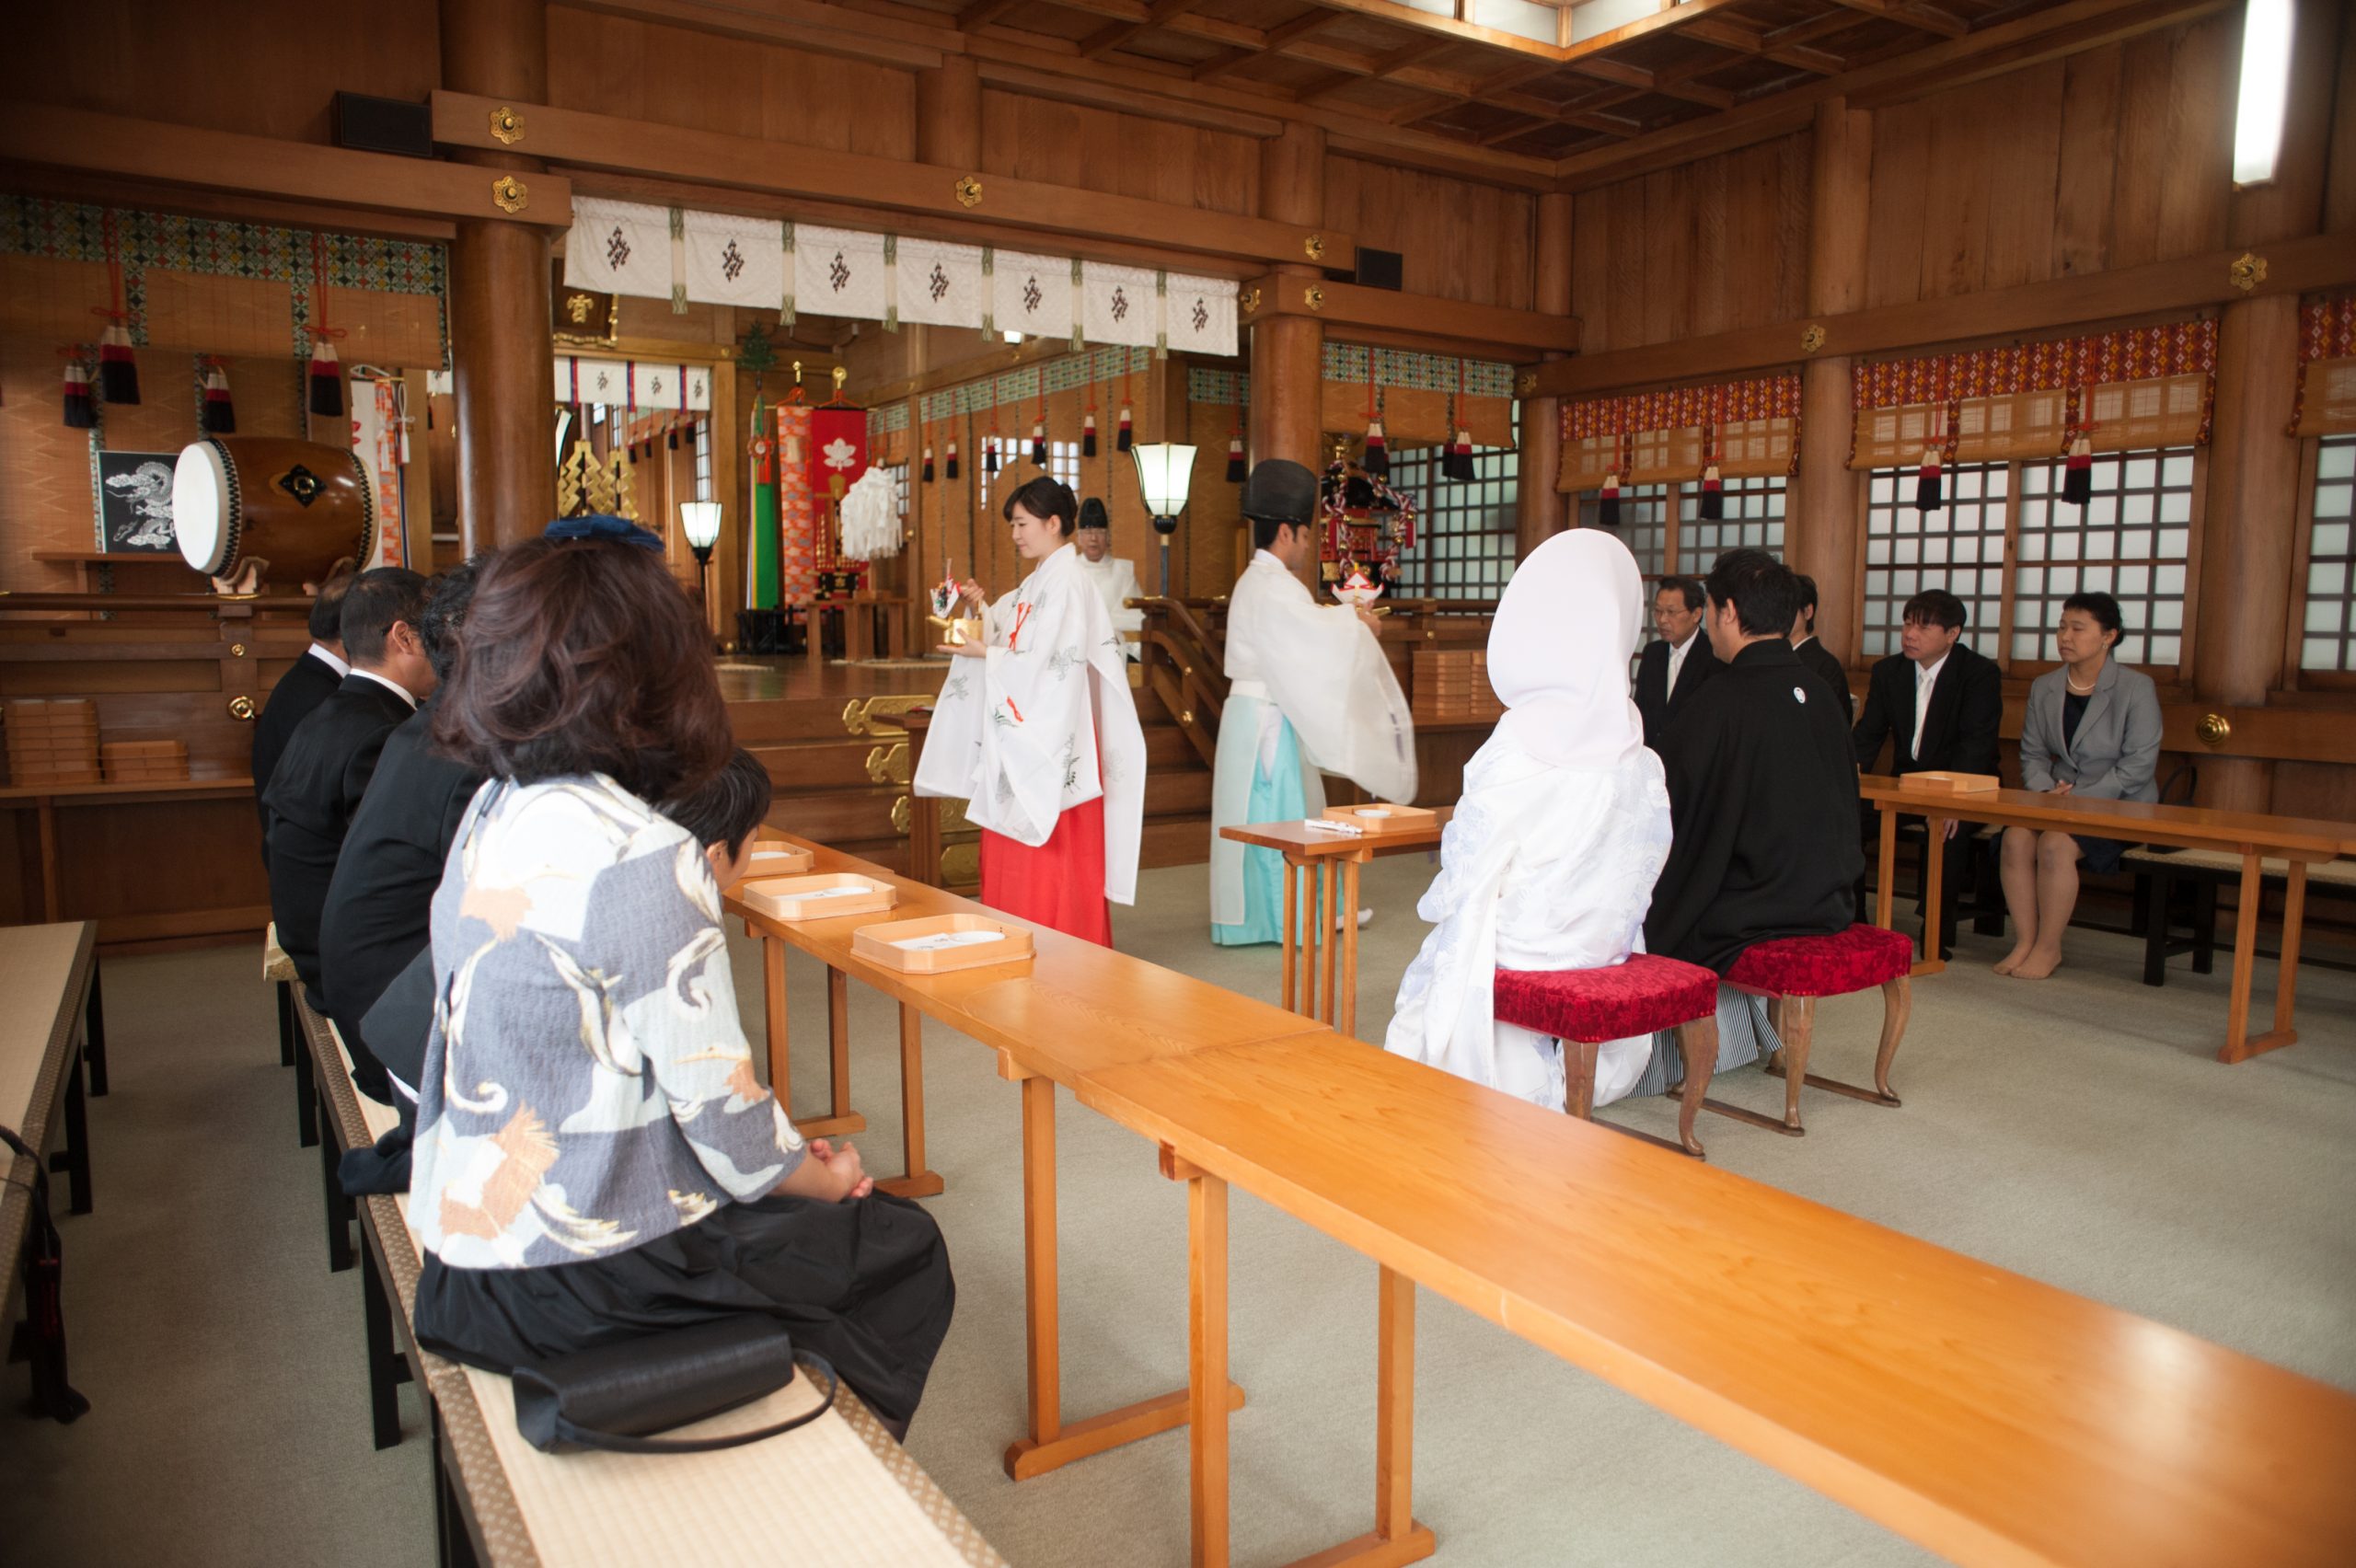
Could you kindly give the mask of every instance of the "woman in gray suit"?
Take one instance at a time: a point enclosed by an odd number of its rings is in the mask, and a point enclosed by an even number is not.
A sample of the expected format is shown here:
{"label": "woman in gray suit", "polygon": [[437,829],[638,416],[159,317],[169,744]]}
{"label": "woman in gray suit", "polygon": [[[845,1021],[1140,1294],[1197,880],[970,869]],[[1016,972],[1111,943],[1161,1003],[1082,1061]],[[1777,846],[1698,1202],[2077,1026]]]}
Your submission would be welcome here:
{"label": "woman in gray suit", "polygon": [[[2121,632],[2120,606],[2109,594],[2074,594],[2065,601],[2056,640],[2062,664],[2038,678],[2030,687],[2019,746],[2025,789],[2092,798],[2155,801],[2154,773],[2161,743],[2162,717],[2154,681],[2110,658]],[[2017,937],[2014,951],[1994,967],[1996,974],[2041,980],[2061,962],[2061,943],[2080,890],[2080,864],[2100,874],[2118,870],[2125,844],[2118,840],[2015,826],[2006,830],[2002,848],[2002,882]]]}

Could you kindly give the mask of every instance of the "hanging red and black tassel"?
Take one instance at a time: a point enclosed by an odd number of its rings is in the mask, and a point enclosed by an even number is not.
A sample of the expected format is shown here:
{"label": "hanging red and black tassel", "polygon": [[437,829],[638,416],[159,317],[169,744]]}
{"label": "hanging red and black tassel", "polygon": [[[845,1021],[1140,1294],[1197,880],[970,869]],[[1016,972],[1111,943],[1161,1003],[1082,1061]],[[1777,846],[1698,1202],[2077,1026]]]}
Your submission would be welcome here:
{"label": "hanging red and black tassel", "polygon": [[1129,453],[1133,448],[1133,437],[1131,407],[1125,398],[1119,411],[1115,439],[1115,449],[1122,453]]}
{"label": "hanging red and black tassel", "polygon": [[1044,416],[1034,421],[1031,439],[1031,460],[1036,466],[1044,469],[1047,467],[1048,459],[1047,443],[1045,438]]}
{"label": "hanging red and black tassel", "polygon": [[1697,510],[1700,519],[1715,521],[1723,519],[1725,513],[1723,483],[1718,465],[1713,460],[1705,465],[1701,478]]}
{"label": "hanging red and black tassel", "polygon": [[339,417],[345,412],[343,387],[339,357],[331,340],[343,333],[328,326],[326,270],[323,236],[313,234],[314,283],[311,305],[316,324],[309,329],[314,341],[308,372],[308,411],[316,416]]}
{"label": "hanging red and black tassel", "polygon": [[1081,441],[1081,454],[1083,457],[1093,457],[1098,455],[1098,442],[1096,416],[1092,407],[1084,414]]}
{"label": "hanging red and black tassel", "polygon": [[128,406],[141,403],[138,369],[128,328],[129,323],[114,211],[108,209],[103,217],[103,239],[110,276],[110,306],[92,309],[105,323],[98,347],[97,388],[109,403]]}
{"label": "hanging red and black tassel", "polygon": [[229,386],[222,362],[217,359],[208,359],[202,362],[205,365],[200,426],[204,434],[225,435],[236,432],[237,421]]}
{"label": "hanging red and black tassel", "polygon": [[994,476],[999,468],[999,443],[998,434],[994,429],[985,443],[983,456],[983,473],[987,476]]}
{"label": "hanging red and black tassel", "polygon": [[1228,482],[1240,484],[1246,481],[1248,475],[1242,434],[1240,430],[1231,433],[1228,450],[1226,477]]}
{"label": "hanging red and black tassel", "polygon": [[1366,433],[1361,467],[1369,476],[1387,478],[1391,471],[1386,440],[1380,421],[1378,416],[1369,422]]}
{"label": "hanging red and black tassel", "polygon": [[669,421],[666,425],[666,446],[668,450],[676,451],[680,449],[680,444],[677,422]]}
{"label": "hanging red and black tassel", "polygon": [[2060,496],[2064,502],[2084,508],[2090,500],[2092,455],[2091,439],[2093,387],[2089,386],[2072,400],[2077,405],[2072,411],[2077,416],[2072,422],[2072,438],[2067,446]]}
{"label": "hanging red and black tassel", "polygon": [[945,456],[945,478],[950,480],[954,480],[960,478],[960,467],[958,444],[953,435],[947,443]]}
{"label": "hanging red and black tassel", "polygon": [[92,373],[83,350],[76,347],[58,351],[64,359],[63,380],[64,423],[66,428],[87,430],[98,428],[98,419],[91,380]]}
{"label": "hanging red and black tassel", "polygon": [[1945,505],[1941,448],[1935,441],[1925,444],[1918,471],[1914,504],[1918,512],[1925,513],[1941,509]]}
{"label": "hanging red and black tassel", "polygon": [[1458,425],[1443,459],[1442,470],[1445,477],[1452,481],[1468,482],[1475,479],[1476,475],[1469,430]]}
{"label": "hanging red and black tassel", "polygon": [[1599,524],[1604,527],[1617,528],[1622,521],[1621,476],[1626,465],[1628,441],[1623,433],[1612,465],[1606,474],[1599,493]]}
{"label": "hanging red and black tassel", "polygon": [[920,472],[921,482],[930,483],[935,481],[935,468],[933,449],[929,441],[923,445]]}

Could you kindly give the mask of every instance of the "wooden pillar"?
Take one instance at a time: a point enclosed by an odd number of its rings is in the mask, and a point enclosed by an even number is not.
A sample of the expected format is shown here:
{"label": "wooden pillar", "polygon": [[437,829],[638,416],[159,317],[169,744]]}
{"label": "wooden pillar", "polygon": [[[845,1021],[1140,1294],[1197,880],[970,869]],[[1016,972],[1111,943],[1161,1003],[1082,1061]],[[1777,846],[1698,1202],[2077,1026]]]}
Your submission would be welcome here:
{"label": "wooden pillar", "polygon": [[[1844,357],[1808,362],[1803,366],[1801,452],[1798,469],[1787,492],[1784,556],[1789,566],[1817,581],[1819,599],[1817,625],[1819,640],[1846,662],[1855,660],[1861,620],[1859,562],[1865,476],[1847,468],[1852,405],[1852,362]],[[1864,308],[1865,296],[1872,142],[1871,116],[1836,98],[1818,106],[1814,130],[1808,295],[1810,314],[1819,317]]]}
{"label": "wooden pillar", "polygon": [[[1565,499],[1557,489],[1561,454],[1561,399],[1548,397],[1523,398],[1519,406],[1517,502],[1517,558],[1525,557],[1547,537],[1565,527]],[[1532,301],[1537,310],[1561,317],[1572,314],[1571,261],[1574,197],[1564,192],[1546,192],[1537,198]],[[1564,357],[1555,352],[1542,356],[1548,362]]]}
{"label": "wooden pillar", "polygon": [[[1252,459],[1288,458],[1321,472],[1322,467],[1322,323],[1307,316],[1269,316],[1251,329],[1252,403],[1249,436]],[[1325,133],[1320,128],[1289,121],[1281,135],[1262,143],[1261,210],[1263,217],[1300,225],[1304,240],[1322,225]],[[1276,267],[1283,288],[1302,288],[1322,278],[1322,270],[1304,262]]]}
{"label": "wooden pillar", "polygon": [[[555,512],[549,237],[547,229],[520,224],[475,220],[458,223],[451,251],[450,310],[457,453],[457,513],[466,553],[538,536]],[[450,90],[537,104],[547,100],[545,0],[440,0],[443,86]],[[514,172],[528,187],[539,161],[512,153],[463,151],[455,156],[463,162]],[[523,145],[529,146],[531,129],[527,113]]]}
{"label": "wooden pillar", "polygon": [[[2300,442],[2286,434],[2293,408],[2298,326],[2297,296],[2280,294],[2227,305],[2221,313],[2212,443],[2208,456],[2193,649],[2195,689],[2203,700],[2221,706],[2260,706],[2278,683],[2296,592],[2291,580],[2299,490],[2305,478]],[[2289,107],[2275,180],[2235,194],[2230,210],[2230,241],[2262,257],[2269,243],[2316,232],[2324,216],[2326,157],[2342,8],[2331,0],[2304,0],[2298,7]],[[2198,804],[2219,809],[2263,812],[2270,810],[2274,765],[2254,758],[2206,755],[2199,758]]]}

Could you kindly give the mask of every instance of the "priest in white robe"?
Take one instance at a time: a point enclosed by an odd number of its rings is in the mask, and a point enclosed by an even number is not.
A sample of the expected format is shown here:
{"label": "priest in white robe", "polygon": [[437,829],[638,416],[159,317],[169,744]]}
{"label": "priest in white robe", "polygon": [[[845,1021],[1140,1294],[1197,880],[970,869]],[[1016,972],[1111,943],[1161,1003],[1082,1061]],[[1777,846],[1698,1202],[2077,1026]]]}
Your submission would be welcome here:
{"label": "priest in white robe", "polygon": [[1140,657],[1140,646],[1134,637],[1143,627],[1143,611],[1129,606],[1129,601],[1142,596],[1133,560],[1111,556],[1111,529],[1108,513],[1102,500],[1091,496],[1080,503],[1076,538],[1080,568],[1103,602],[1114,631],[1120,636],[1126,657],[1134,663]]}
{"label": "priest in white robe", "polygon": [[[1554,1110],[1564,1109],[1566,1078],[1560,1041],[1493,1019],[1494,971],[1586,969],[1617,964],[1644,949],[1644,926],[1655,882],[1669,852],[1672,822],[1661,760],[1643,744],[1642,720],[1629,694],[1628,663],[1641,629],[1645,589],[1629,549],[1607,531],[1581,528],[1551,537],[1518,567],[1499,605],[1488,644],[1488,677],[1508,712],[1466,767],[1463,794],[1443,836],[1441,870],[1417,906],[1434,927],[1402,980],[1385,1048]],[[1654,1045],[1651,1035],[1605,1043],[1599,1048],[1594,1104],[1627,1096],[1644,1074]]]}
{"label": "priest in white robe", "polygon": [[940,694],[914,784],[917,793],[966,800],[968,818],[980,828],[981,902],[1009,914],[1111,946],[1109,903],[1134,904],[1146,767],[1145,745],[1119,642],[1100,599],[1080,571],[1074,544],[1077,505],[1069,489],[1043,475],[1016,490],[1004,505],[1018,556],[1036,565],[1013,594],[990,603],[976,581],[960,584],[963,598],[984,617],[984,640],[944,649],[957,657]]}
{"label": "priest in white robe", "polygon": [[1282,859],[1276,851],[1237,844],[1219,836],[1223,826],[1316,816],[1325,808],[1321,770],[1348,778],[1381,800],[1411,803],[1417,785],[1414,733],[1408,705],[1376,636],[1377,618],[1351,605],[1319,605],[1296,573],[1316,559],[1317,479],[1306,467],[1274,458],[1255,466],[1243,490],[1242,506],[1258,548],[1230,595],[1224,658],[1230,691],[1220,719],[1211,816],[1211,919],[1214,942],[1237,945],[1279,941],[1282,930]]}

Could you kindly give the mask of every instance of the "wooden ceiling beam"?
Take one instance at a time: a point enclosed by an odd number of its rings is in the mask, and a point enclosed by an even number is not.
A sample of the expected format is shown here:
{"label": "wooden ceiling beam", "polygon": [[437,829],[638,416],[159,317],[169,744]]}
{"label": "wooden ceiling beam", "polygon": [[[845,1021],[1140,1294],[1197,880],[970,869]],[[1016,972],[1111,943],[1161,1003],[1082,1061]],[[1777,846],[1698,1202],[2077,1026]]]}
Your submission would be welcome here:
{"label": "wooden ceiling beam", "polygon": [[1239,317],[1244,326],[1277,316],[1310,316],[1323,320],[1330,331],[1361,328],[1450,338],[1494,346],[1511,346],[1523,354],[1549,352],[1576,352],[1582,330],[1577,317],[1472,303],[1272,272],[1244,282],[1239,304]]}
{"label": "wooden ceiling beam", "polygon": [[1133,22],[1115,22],[1081,41],[1080,52],[1083,58],[1094,60],[1126,45],[1142,33],[1166,25],[1202,4],[1205,0],[1153,0],[1144,17]]}
{"label": "wooden ceiling beam", "polygon": [[1286,47],[1343,19],[1343,14],[1320,8],[1267,30],[1260,45],[1238,45],[1227,53],[1194,68],[1193,79],[1199,83],[1213,82],[1265,53],[1285,52]]}
{"label": "wooden ceiling beam", "polygon": [[1735,19],[1701,18],[1685,29],[1686,37],[1746,55],[1770,60],[1820,75],[1835,75],[1847,67],[1841,55],[1809,46],[1812,40],[1854,28],[1862,19],[1851,12],[1835,11],[1809,21],[1766,33]]}
{"label": "wooden ceiling beam", "polygon": [[1348,79],[1329,84],[1315,90],[1296,92],[1295,101],[1304,103],[1316,102],[1361,80],[1380,81],[1402,75],[1446,45],[1420,38],[1409,45],[1366,63],[1368,68],[1361,73],[1343,68]]}
{"label": "wooden ceiling beam", "polygon": [[1487,101],[1543,122],[1558,122],[1628,140],[1643,133],[1646,126],[1634,120],[1595,113],[1583,106],[1557,105],[1528,94],[1509,93],[1494,96]]}
{"label": "wooden ceiling beam", "polygon": [[959,31],[971,32],[999,18],[1021,4],[1023,0],[975,0],[955,15],[954,25]]}
{"label": "wooden ceiling beam", "polygon": [[1952,15],[1914,0],[1832,0],[1835,5],[1880,19],[1898,22],[1905,26],[1950,39],[1961,38],[1970,30],[1968,24]]}
{"label": "wooden ceiling beam", "polygon": [[1687,79],[1684,75],[1655,72],[1617,61],[1588,59],[1572,63],[1571,69],[1579,75],[1646,93],[1656,93],[1699,103],[1719,110],[1731,109],[1738,100],[1731,90],[1708,86]]}

